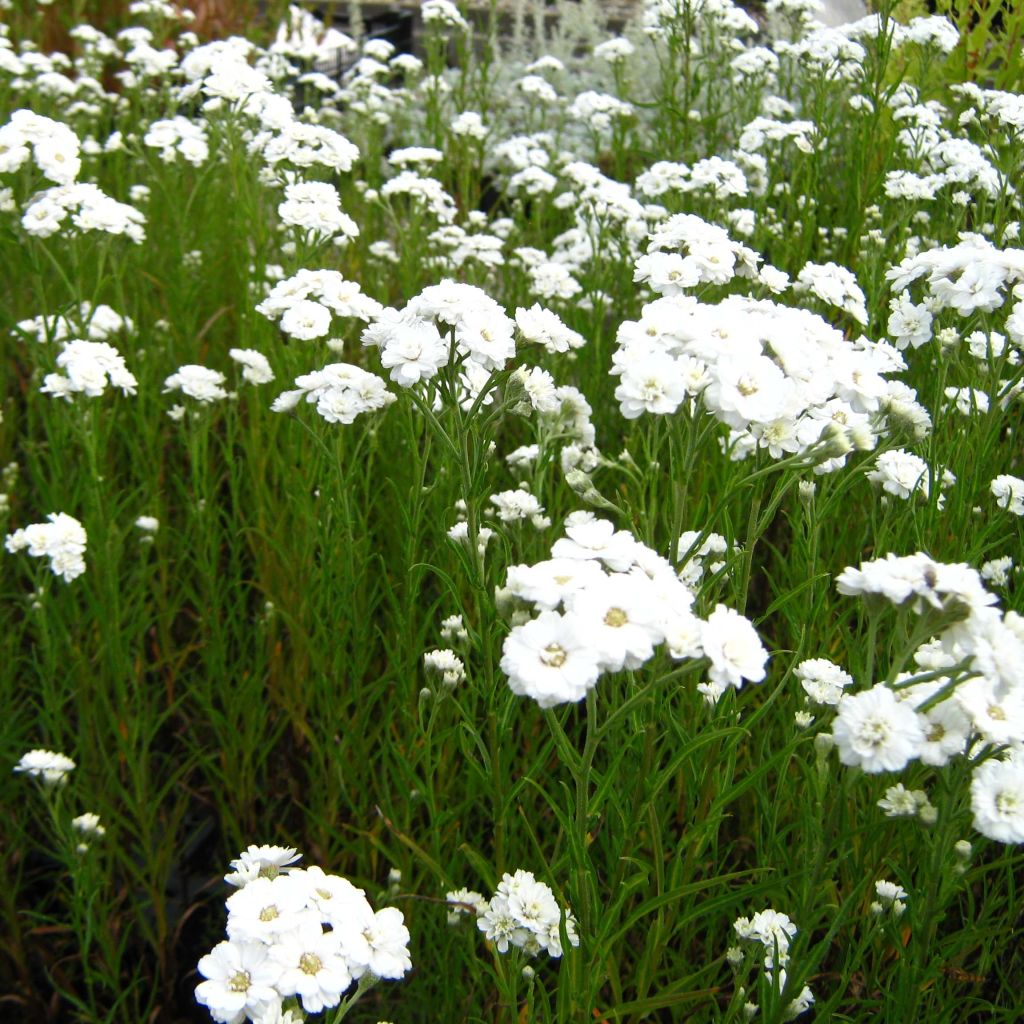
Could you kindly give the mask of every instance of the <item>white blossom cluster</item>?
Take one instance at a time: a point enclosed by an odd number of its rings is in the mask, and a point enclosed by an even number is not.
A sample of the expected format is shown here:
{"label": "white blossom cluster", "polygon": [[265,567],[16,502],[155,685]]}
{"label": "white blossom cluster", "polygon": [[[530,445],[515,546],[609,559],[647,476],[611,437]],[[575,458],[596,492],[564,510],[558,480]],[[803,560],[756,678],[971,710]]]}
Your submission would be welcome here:
{"label": "white blossom cluster", "polygon": [[66,582],[70,582],[85,573],[86,530],[78,520],[63,512],[48,514],[48,522],[33,524],[15,531],[5,538],[5,547],[8,552],[15,553],[26,549],[32,557],[48,557],[51,571]]}
{"label": "white blossom cluster", "polygon": [[28,109],[19,109],[12,113],[7,123],[0,126],[0,174],[17,171],[31,159],[39,171],[49,180],[59,186],[68,186],[75,182],[81,169],[80,140],[73,130],[64,123],[38,114]]}
{"label": "white blossom cluster", "polygon": [[285,199],[277,208],[282,224],[295,227],[314,239],[342,241],[358,237],[359,228],[353,219],[341,210],[339,193],[334,186],[323,182],[301,182],[285,186]]}
{"label": "white blossom cluster", "polygon": [[[845,569],[836,580],[840,593],[908,608],[919,616],[932,616],[936,624],[934,636],[915,651],[916,671],[900,673],[893,682],[878,682],[865,691],[848,692],[849,678],[837,668],[813,668],[815,698],[838,707],[831,731],[841,763],[872,773],[901,770],[914,760],[939,768],[958,757],[1008,748],[1005,754],[977,761],[970,790],[975,829],[1001,842],[1024,842],[1024,768],[1019,753],[1024,743],[1024,618],[1011,611],[1003,613],[975,570],[966,565],[936,562],[923,552],[901,558],[892,554]],[[807,690],[809,674],[806,666],[801,676]]]}
{"label": "white blossom cluster", "polygon": [[76,767],[75,761],[63,754],[45,749],[33,749],[22,756],[13,771],[42,781],[44,785],[53,786],[65,784],[68,776]]}
{"label": "white blossom cluster", "polygon": [[197,167],[205,163],[209,157],[208,131],[203,123],[180,115],[170,118],[151,122],[143,138],[144,145],[159,150],[160,159],[167,163],[174,163],[179,156],[188,163]]}
{"label": "white blossom cluster", "polygon": [[[999,250],[990,240],[978,235],[967,235],[956,245],[929,249],[915,256],[909,256],[885,273],[894,292],[900,293],[922,279],[933,310],[953,309],[962,317],[967,317],[978,311],[991,312],[1004,305],[1006,290],[1024,282],[1024,249]],[[1018,344],[1024,344],[1024,333],[1015,338]]]}
{"label": "white blossom cluster", "polygon": [[514,693],[535,699],[542,708],[583,699],[603,673],[637,669],[653,657],[661,643],[673,659],[708,658],[708,681],[699,687],[709,700],[716,700],[730,687],[740,688],[745,680],[759,682],[764,679],[767,654],[749,620],[720,604],[705,621],[693,612],[694,595],[668,561],[626,532],[588,512],[575,512],[566,519],[565,535],[554,543],[550,559],[533,565],[510,566],[503,594],[531,606],[539,615],[515,626],[504,641],[501,667]]}
{"label": "white blossom cluster", "polygon": [[88,397],[97,397],[103,394],[108,384],[113,388],[117,388],[125,395],[135,395],[137,387],[137,381],[134,375],[128,370],[120,353],[108,343],[74,339],[64,342],[63,349],[56,361],[62,372],[47,374],[39,391],[50,395],[70,401],[79,393]]}
{"label": "white blossom cluster", "polygon": [[643,306],[640,320],[620,324],[611,372],[620,378],[615,394],[625,418],[637,418],[644,414],[667,415],[696,402],[730,428],[728,447],[732,458],[742,458],[759,448],[776,458],[803,453],[831,439],[814,469],[822,473],[840,468],[853,448],[870,449],[892,415],[914,422],[924,434],[931,420],[916,400],[916,393],[902,382],[886,376],[907,366],[893,346],[866,340],[851,341],[814,312],[734,295],[713,306],[684,294],[668,294]]}
{"label": "white blossom cluster", "polygon": [[334,363],[312,372],[301,375],[295,379],[296,388],[282,393],[271,405],[274,412],[287,412],[293,410],[303,401],[316,406],[317,413],[329,423],[351,424],[361,414],[382,409],[396,400],[379,377],[354,365],[346,363]]}
{"label": "white blossom cluster", "polygon": [[363,345],[379,348],[381,365],[389,371],[391,379],[404,388],[430,380],[451,361],[458,361],[462,400],[472,404],[494,370],[501,369],[515,354],[515,323],[498,303],[479,288],[445,279],[439,284],[426,287],[400,310],[387,308],[374,318],[362,334]]}
{"label": "white blossom cluster", "polygon": [[455,925],[463,915],[474,913],[478,928],[500,953],[507,953],[510,947],[519,948],[532,957],[544,952],[556,959],[563,954],[562,928],[571,946],[579,946],[575,919],[571,911],[562,912],[550,887],[526,870],[519,869],[512,873],[504,873],[495,893],[490,900],[471,890],[456,890],[445,894],[451,909],[449,921]]}
{"label": "white blossom cluster", "polygon": [[43,315],[19,321],[16,326],[17,330],[25,336],[32,337],[41,344],[56,341],[65,342],[79,337],[92,341],[105,341],[115,334],[133,332],[135,328],[132,320],[119,314],[109,306],[104,304],[93,305],[86,301],[79,304],[77,311],[51,315]]}
{"label": "white blossom cluster", "polygon": [[359,284],[345,279],[337,270],[310,270],[302,269],[292,276],[277,282],[266,297],[256,307],[256,311],[273,321],[278,321],[282,332],[298,340],[313,340],[330,334],[333,316],[369,320],[380,313],[383,308],[380,303],[364,294]]}
{"label": "white blossom cluster", "polygon": [[133,206],[115,200],[93,183],[75,183],[51,188],[36,194],[25,209],[21,222],[27,234],[41,238],[48,238],[65,230],[65,223],[70,216],[70,231],[79,232],[96,231],[124,237],[139,245],[145,240],[145,216]]}
{"label": "white blossom cluster", "polygon": [[407,947],[410,937],[401,912],[393,907],[374,912],[363,892],[346,879],[316,867],[294,868],[294,849],[250,846],[231,866],[235,869],[226,879],[238,889],[227,898],[227,938],[199,960],[198,970],[204,979],[196,988],[197,1001],[208,1008],[214,1020],[226,1024],[278,1024],[292,1010],[314,1015],[337,1006],[354,982],[363,989],[378,979],[400,979],[412,967]]}
{"label": "white blossom cluster", "polygon": [[[734,922],[733,929],[738,939],[749,948],[753,948],[756,960],[771,985],[777,985],[780,993],[785,990],[787,983],[786,965],[790,962],[790,945],[798,930],[787,914],[775,910],[770,907],[756,913],[751,918],[741,917]],[[794,1020],[811,1007],[816,1001],[812,992],[806,984],[787,1004],[782,1013],[781,1020]],[[745,956],[743,947],[731,947],[726,954],[727,960],[736,965],[741,964]],[[748,1018],[759,1012],[756,1004],[748,1001],[744,1007]]]}

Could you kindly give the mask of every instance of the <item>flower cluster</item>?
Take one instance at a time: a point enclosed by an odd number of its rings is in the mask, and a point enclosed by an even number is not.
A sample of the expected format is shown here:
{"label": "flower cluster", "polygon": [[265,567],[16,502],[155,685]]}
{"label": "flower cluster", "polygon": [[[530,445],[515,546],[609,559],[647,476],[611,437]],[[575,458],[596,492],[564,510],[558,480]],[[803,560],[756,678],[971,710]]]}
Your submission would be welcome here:
{"label": "flower cluster", "polygon": [[266,297],[256,307],[257,312],[273,321],[278,321],[282,331],[289,336],[301,340],[312,340],[326,336],[330,332],[333,316],[368,320],[381,312],[381,304],[363,293],[359,284],[345,279],[339,272],[331,270],[300,270],[295,275],[277,282]]}
{"label": "flower cluster", "polygon": [[77,393],[93,398],[102,395],[108,384],[126,395],[136,394],[137,381],[133,374],[127,370],[122,356],[114,347],[104,342],[94,342],[75,339],[66,342],[56,361],[63,373],[51,373],[46,376],[40,389],[44,393],[71,401]]}
{"label": "flower cluster", "polygon": [[72,759],[60,753],[42,749],[34,749],[23,755],[14,769],[15,772],[24,774],[34,778],[39,778],[45,785],[54,786],[66,783],[68,774],[75,769],[76,765]]}
{"label": "flower cluster", "polygon": [[895,348],[863,339],[853,343],[814,312],[734,295],[713,306],[686,295],[670,293],[644,306],[640,321],[627,321],[619,327],[612,373],[620,378],[615,393],[623,415],[631,420],[644,414],[667,415],[699,401],[703,408],[729,427],[728,449],[735,459],[762,448],[775,459],[819,448],[826,431],[838,441],[823,448],[815,470],[821,472],[837,469],[854,447],[871,448],[896,403],[908,418],[917,411],[916,396],[903,382],[886,380],[886,375],[906,367]]}
{"label": "flower cluster", "polygon": [[386,390],[384,382],[373,374],[349,363],[335,363],[296,378],[296,389],[285,391],[271,404],[275,412],[286,412],[294,409],[303,401],[315,405],[319,415],[329,423],[351,424],[358,415],[384,408],[395,401],[395,396]]}
{"label": "flower cluster", "polygon": [[22,219],[22,225],[28,234],[42,238],[48,238],[64,230],[69,215],[72,229],[79,232],[97,231],[115,235],[123,235],[138,245],[145,240],[145,216],[133,206],[118,201],[109,196],[93,183],[76,183],[51,188],[37,194],[27,206]]}
{"label": "flower cluster", "polygon": [[459,890],[447,893],[446,900],[452,908],[450,919],[454,924],[462,914],[475,913],[478,928],[500,953],[508,953],[510,946],[522,949],[529,957],[544,952],[555,958],[561,957],[563,950],[563,931],[571,946],[579,946],[575,919],[570,911],[562,912],[550,887],[535,878],[532,872],[520,869],[513,874],[505,873],[490,901],[478,893],[468,890]]}
{"label": "flower cluster", "polygon": [[49,558],[51,571],[66,582],[70,582],[85,572],[86,531],[78,520],[65,513],[50,513],[46,523],[37,523],[17,530],[5,538],[6,551],[13,553],[26,549],[31,556]]}
{"label": "flower cluster", "polygon": [[856,693],[844,692],[838,701],[831,734],[842,763],[872,773],[901,770],[914,759],[938,768],[968,751],[976,743],[993,751],[1009,745],[1012,749],[1000,759],[977,761],[970,790],[975,827],[985,835],[1006,842],[1024,842],[1024,792],[1020,789],[1022,774],[1016,749],[1024,740],[1024,620],[1014,612],[1001,612],[976,571],[965,564],[942,564],[919,552],[907,557],[888,556],[845,569],[836,580],[840,593],[892,602],[934,622],[934,635],[913,653],[918,672],[900,673],[892,683],[881,682]]}
{"label": "flower cluster", "polygon": [[693,613],[694,595],[667,561],[626,531],[617,531],[612,523],[587,512],[575,512],[566,520],[565,535],[554,543],[549,561],[510,567],[504,594],[532,606],[540,614],[514,627],[504,642],[501,666],[514,693],[534,698],[542,708],[581,700],[605,672],[637,669],[654,656],[656,646],[664,644],[670,656],[677,659],[706,657],[710,662],[707,682],[700,687],[709,699],[717,699],[730,687],[740,688],[745,680],[759,682],[764,678],[767,655],[751,623],[733,610],[719,604],[705,621]]}
{"label": "flower cluster", "polygon": [[[786,965],[790,962],[790,942],[797,933],[797,928],[788,915],[767,907],[750,918],[740,917],[734,922],[733,929],[738,939],[754,949],[754,954],[770,987],[781,993],[785,991],[787,984]],[[812,1006],[816,1000],[808,985],[803,987],[800,992],[789,1000],[782,1014],[782,1020],[793,1020]],[[741,947],[731,947],[726,955],[728,960],[737,965],[743,962],[745,955]],[[748,1001],[745,1008],[748,1018],[757,1013],[757,1005]]]}
{"label": "flower cluster", "polygon": [[344,878],[316,868],[294,868],[295,851],[276,847],[250,847],[232,866],[236,869],[227,879],[238,888],[227,900],[227,938],[199,961],[198,970],[205,980],[196,987],[196,999],[209,1009],[215,1021],[238,1024],[245,1020],[260,1024],[281,1021],[281,1015],[300,1005],[304,1013],[318,1013],[337,1006],[353,983],[359,983],[358,995],[378,979],[399,979],[412,967],[408,952],[409,934],[400,911],[390,907],[374,913],[363,891]]}

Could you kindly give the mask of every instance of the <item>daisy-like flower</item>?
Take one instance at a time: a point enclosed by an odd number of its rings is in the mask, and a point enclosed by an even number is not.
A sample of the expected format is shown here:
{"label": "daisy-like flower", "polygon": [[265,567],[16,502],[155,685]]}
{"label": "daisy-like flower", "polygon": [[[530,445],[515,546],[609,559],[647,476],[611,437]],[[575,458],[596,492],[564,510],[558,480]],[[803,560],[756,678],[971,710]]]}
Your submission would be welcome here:
{"label": "daisy-like flower", "polygon": [[886,909],[891,909],[894,916],[900,916],[906,909],[905,901],[908,894],[902,886],[887,880],[882,879],[875,882],[875,891],[879,899],[871,905],[872,913],[881,914]]}
{"label": "daisy-like flower", "polygon": [[66,783],[68,774],[77,767],[75,762],[70,758],[60,753],[41,749],[34,749],[23,755],[13,771],[38,778],[47,786],[53,786]]}
{"label": "daisy-like flower", "polygon": [[851,676],[829,660],[821,658],[803,660],[796,668],[794,674],[799,679],[808,698],[814,703],[834,706],[839,702],[846,687],[852,684],[853,680]]}
{"label": "daisy-like flower", "polygon": [[580,590],[602,582],[607,576],[596,561],[567,558],[555,558],[531,565],[516,565],[508,567],[507,588],[511,593],[541,609],[553,610]]}
{"label": "daisy-like flower", "polygon": [[226,398],[228,394],[224,388],[225,378],[223,373],[195,364],[186,364],[165,379],[163,393],[179,390],[185,395],[205,404]]}
{"label": "daisy-like flower", "polygon": [[445,898],[450,907],[447,920],[449,925],[457,925],[464,916],[471,914],[479,916],[487,911],[489,901],[481,894],[475,891],[466,889],[460,889],[447,892]]}
{"label": "daisy-like flower", "polygon": [[660,625],[661,615],[660,601],[654,586],[647,576],[618,573],[598,579],[571,594],[567,600],[568,607],[599,658],[603,670],[614,671],[637,668],[653,656],[654,646],[665,638]]}
{"label": "daisy-like flower", "polygon": [[589,689],[595,685],[601,673],[599,656],[585,636],[577,619],[546,610],[536,619],[514,628],[505,640],[500,666],[509,679],[510,688],[517,694],[532,697],[545,709],[562,703],[581,700]]}
{"label": "daisy-like flower", "polygon": [[248,349],[230,348],[229,353],[230,358],[242,366],[242,376],[245,381],[257,385],[272,382],[275,378],[269,363],[265,356],[256,350]]}
{"label": "daisy-like flower", "polygon": [[734,610],[719,604],[701,627],[701,645],[705,654],[711,661],[709,676],[711,682],[720,686],[741,687],[744,680],[759,682],[765,678],[768,655],[751,622]]}
{"label": "daisy-like flower", "polygon": [[1024,516],[1024,480],[1008,474],[1001,474],[993,479],[990,486],[991,492],[995,498],[997,506],[1004,509],[1017,516]]}
{"label": "daisy-like flower", "polygon": [[908,790],[900,783],[899,783],[887,789],[883,798],[876,803],[883,810],[887,817],[916,817],[921,807],[929,803],[927,795],[923,790]]}
{"label": "daisy-like flower", "polygon": [[380,978],[393,979],[401,978],[412,966],[408,951],[410,934],[404,923],[404,917],[398,909],[389,907],[370,915],[353,929],[351,925],[352,919],[336,926],[344,952],[350,963],[353,977],[358,978],[368,972]]}
{"label": "daisy-like flower", "polygon": [[307,918],[308,895],[305,886],[298,880],[288,875],[280,875],[274,878],[257,878],[229,896],[226,903],[228,913],[227,932],[231,940],[273,942],[282,933],[297,927]]}
{"label": "daisy-like flower", "polygon": [[1003,761],[989,760],[974,769],[971,785],[971,802],[974,815],[974,827],[985,836],[1003,843],[1024,843],[1024,765],[1016,761]]}
{"label": "daisy-like flower", "polygon": [[774,968],[776,961],[781,965],[785,965],[789,959],[790,940],[797,934],[797,927],[787,914],[775,910],[769,907],[762,911],[755,913],[752,918],[741,917],[735,921],[733,927],[736,934],[741,940],[760,942],[764,948],[764,964],[766,968]]}
{"label": "daisy-like flower", "polygon": [[195,991],[197,1001],[208,1008],[215,1021],[231,1024],[240,1020],[243,1014],[257,1020],[270,1007],[281,1002],[275,985],[280,968],[269,958],[269,947],[260,942],[236,942],[226,941],[218,944],[211,952],[200,959],[198,966],[199,973],[206,979],[198,985]]}
{"label": "daisy-like flower", "polygon": [[402,387],[409,387],[421,380],[431,379],[449,360],[449,345],[433,322],[413,315],[386,309],[362,334],[363,345],[376,345],[380,347],[382,366],[390,370],[390,378]]}
{"label": "daisy-like flower", "polygon": [[840,701],[832,733],[842,763],[849,766],[858,766],[868,773],[899,770],[918,755],[924,739],[924,732],[916,712],[904,702],[899,701],[893,691],[883,684],[878,684],[869,690],[860,693],[844,695]]}
{"label": "daisy-like flower", "polygon": [[627,531],[616,531],[613,524],[609,521],[597,518],[590,512],[573,512],[567,519],[565,525],[566,536],[556,541],[552,549],[552,555],[556,558],[583,559],[596,559],[602,561],[611,571],[625,572],[633,565],[636,552],[636,539]]}
{"label": "daisy-like flower", "polygon": [[301,857],[294,848],[289,848],[267,845],[262,846],[251,845],[231,863],[232,871],[226,875],[224,880],[233,886],[242,887],[260,877],[273,878],[283,871],[288,871]]}
{"label": "daisy-like flower", "polygon": [[96,814],[91,812],[87,812],[72,819],[71,823],[73,828],[84,835],[100,837],[107,833],[105,828],[100,822],[100,817]]}
{"label": "daisy-like flower", "polygon": [[277,990],[282,996],[297,995],[306,1013],[318,1013],[339,1003],[343,992],[349,987],[353,979],[348,958],[343,953],[339,934],[333,931],[325,933],[317,920],[309,920],[293,930],[280,935],[274,945],[270,947],[268,957],[278,968],[280,973],[275,983]]}
{"label": "daisy-like flower", "polygon": [[515,312],[515,321],[524,339],[529,342],[540,344],[551,354],[562,353],[582,347],[586,340],[577,332],[567,327],[558,315],[535,303],[531,308],[517,308]]}
{"label": "daisy-like flower", "polygon": [[286,334],[300,340],[311,340],[328,335],[332,320],[332,312],[319,302],[302,298],[285,310],[280,320],[280,328]]}
{"label": "daisy-like flower", "polygon": [[902,448],[881,453],[876,461],[876,466],[865,474],[872,483],[880,484],[883,491],[905,500],[909,499],[913,493],[918,492],[927,497],[929,493],[929,472],[927,462]]}
{"label": "daisy-like flower", "polygon": [[108,385],[120,389],[124,395],[135,395],[138,380],[127,370],[123,359],[116,349],[104,342],[97,342],[75,339],[66,342],[56,362],[64,373],[52,373],[45,376],[41,391],[70,401],[77,393],[93,398],[102,395]]}

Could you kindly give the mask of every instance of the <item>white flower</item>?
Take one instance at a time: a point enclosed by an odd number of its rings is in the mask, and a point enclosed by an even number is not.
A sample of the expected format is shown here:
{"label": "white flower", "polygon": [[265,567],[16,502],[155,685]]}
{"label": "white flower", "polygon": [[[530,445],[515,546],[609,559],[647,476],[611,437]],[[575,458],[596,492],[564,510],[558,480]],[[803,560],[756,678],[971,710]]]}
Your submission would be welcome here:
{"label": "white flower", "polygon": [[883,903],[891,905],[906,899],[908,894],[903,887],[895,883],[882,879],[875,882],[875,890],[878,897]]}
{"label": "white flower", "polygon": [[887,817],[916,817],[920,808],[929,803],[927,795],[923,790],[907,790],[901,782],[887,789],[883,798],[876,803],[885,812]]}
{"label": "white flower", "polygon": [[591,646],[577,619],[550,611],[543,611],[539,617],[513,629],[505,639],[500,666],[509,679],[509,686],[515,694],[533,697],[542,708],[552,707],[562,703],[581,700],[596,683],[600,674],[599,655]]}
{"label": "white flower", "polygon": [[976,677],[968,680],[957,687],[954,696],[958,705],[969,716],[974,727],[986,742],[1000,745],[1024,742],[1024,689],[1006,689],[997,678]]}
{"label": "white flower", "polygon": [[243,379],[250,383],[257,385],[272,382],[275,378],[269,363],[265,356],[256,350],[248,349],[231,348],[228,353],[230,358],[241,365]]}
{"label": "white flower", "polygon": [[373,323],[364,330],[362,340],[364,345],[379,345],[381,352],[381,365],[390,370],[390,378],[401,386],[408,387],[420,381],[432,378],[449,360],[449,344],[432,321],[403,312],[384,310]]}
{"label": "white flower", "polygon": [[100,822],[99,816],[92,812],[87,812],[72,819],[72,827],[77,831],[88,836],[102,836],[106,833],[106,829]]}
{"label": "white flower", "polygon": [[269,951],[269,957],[281,971],[275,985],[281,996],[298,995],[306,1013],[319,1013],[326,1008],[336,1006],[353,979],[349,962],[342,950],[340,938],[337,932],[324,932],[317,920],[309,920],[294,930],[280,935]]}
{"label": "white flower", "polygon": [[705,654],[712,662],[708,675],[712,683],[739,688],[745,679],[758,683],[765,678],[768,655],[750,621],[734,610],[719,604],[705,622],[701,622],[701,645]]}
{"label": "white flower", "polygon": [[552,557],[574,559],[596,559],[602,561],[611,571],[624,572],[632,567],[637,551],[637,541],[628,531],[616,531],[611,521],[596,518],[590,512],[575,512],[567,518],[565,526],[566,537],[558,539],[552,547]]}
{"label": "white flower", "polygon": [[339,194],[334,186],[324,182],[299,182],[285,187],[286,200],[278,206],[278,213],[283,224],[297,227],[320,240],[326,240],[331,238],[347,240],[358,236],[359,228],[353,219],[341,210]]}
{"label": "white flower", "polygon": [[906,500],[917,491],[925,496],[929,495],[929,472],[927,463],[917,456],[902,449],[883,452],[879,455],[874,468],[866,473],[867,478],[874,483],[880,484],[885,492]]}
{"label": "white flower", "polygon": [[282,871],[287,871],[301,856],[295,849],[276,846],[263,846],[251,845],[231,863],[232,871],[226,875],[224,880],[233,886],[241,887],[260,877],[274,878]]}
{"label": "white flower", "polygon": [[1024,480],[1008,474],[1002,474],[993,479],[990,486],[991,492],[995,498],[997,506],[1005,509],[1017,516],[1024,516]]}
{"label": "white flower", "polygon": [[310,340],[325,336],[330,330],[332,315],[330,310],[318,302],[306,299],[302,299],[290,306],[281,316],[280,325],[282,331],[292,337],[302,340]]}
{"label": "white flower", "polygon": [[279,875],[273,878],[263,877],[255,879],[233,893],[225,900],[228,913],[227,933],[230,940],[273,942],[282,933],[298,927],[307,916],[307,890],[300,880],[288,875]]}
{"label": "white flower", "polygon": [[741,917],[735,921],[733,927],[736,934],[741,940],[760,942],[764,948],[764,964],[766,968],[772,969],[777,962],[781,966],[788,962],[790,941],[797,932],[797,927],[787,914],[769,908],[756,913],[752,918]]}
{"label": "white flower", "polygon": [[451,649],[440,649],[424,653],[424,663],[427,670],[441,673],[444,684],[448,686],[455,686],[466,679],[465,664]]}
{"label": "white flower", "polygon": [[844,692],[844,688],[852,684],[853,680],[851,676],[829,660],[821,658],[805,660],[798,665],[794,671],[809,699],[814,703],[834,706],[838,703]]}
{"label": "white flower", "polygon": [[542,516],[544,511],[543,507],[535,497],[527,491],[517,489],[506,491],[491,495],[490,500],[500,521],[509,523],[518,522],[534,516]]}
{"label": "white flower", "polygon": [[373,914],[363,891],[342,876],[327,874],[318,865],[304,869],[292,869],[288,877],[301,884],[305,891],[309,907],[314,908],[319,914],[323,923],[337,927],[347,920],[355,918],[366,919]]}
{"label": "white flower", "polygon": [[52,786],[66,782],[66,777],[76,766],[75,761],[63,754],[43,749],[34,749],[23,755],[14,769],[15,772],[27,774],[32,777],[39,778],[48,786]]}
{"label": "white flower", "polygon": [[515,321],[525,340],[540,344],[550,353],[562,353],[582,347],[586,341],[581,335],[567,327],[556,314],[542,307],[538,303],[529,308],[517,308],[515,312]]}
{"label": "white flower", "polygon": [[602,582],[607,576],[596,561],[567,558],[555,558],[531,565],[513,565],[508,568],[507,589],[516,596],[535,605],[539,609],[553,610],[566,601],[577,591]]}
{"label": "white flower", "polygon": [[599,659],[602,670],[636,669],[653,656],[655,646],[665,638],[660,623],[662,615],[660,596],[646,575],[616,573],[595,578],[567,595],[566,604]]}
{"label": "white flower", "polygon": [[49,513],[47,523],[33,524],[8,535],[5,541],[6,551],[13,553],[26,548],[32,557],[49,557],[51,572],[69,582],[83,574],[86,568],[84,558],[87,541],[86,532],[79,521],[64,513]]}
{"label": "white flower", "polygon": [[842,763],[849,766],[858,766],[868,773],[899,770],[918,755],[924,739],[924,732],[915,711],[904,702],[900,702],[892,690],[880,683],[865,692],[844,695],[839,702],[837,716],[833,724],[832,734]]}
{"label": "white flower", "polygon": [[197,364],[186,364],[164,380],[163,393],[179,390],[185,395],[205,404],[228,397],[224,388],[225,378],[222,373]]}
{"label": "white flower", "polygon": [[488,905],[488,900],[478,892],[466,889],[459,889],[446,893],[445,899],[451,908],[448,914],[448,924],[453,925],[458,924],[465,915],[473,914],[478,916],[486,912]]}
{"label": "white flower", "polygon": [[83,394],[89,397],[99,397],[104,391],[108,383],[126,395],[135,395],[138,381],[127,369],[119,352],[107,343],[74,339],[65,343],[62,352],[57,358],[57,365],[64,371],[65,377],[58,374],[47,374],[40,391],[70,400],[74,394]]}
{"label": "white flower", "polygon": [[199,972],[206,980],[197,986],[195,992],[197,1001],[208,1008],[215,1021],[234,1024],[243,1013],[255,1018],[280,1000],[275,986],[278,970],[268,956],[268,947],[261,943],[249,942],[238,943],[226,941],[218,944],[212,951],[201,958],[198,965]]}
{"label": "white flower", "polygon": [[1024,765],[1017,761],[1003,761],[989,760],[974,769],[971,785],[971,802],[974,815],[974,827],[985,836],[1003,843],[1024,843]]}
{"label": "white flower", "polygon": [[399,979],[412,967],[408,949],[410,934],[404,923],[404,917],[398,909],[388,907],[373,914],[353,928],[346,922],[335,925],[345,955],[351,963],[353,977],[357,978],[367,971],[378,977],[390,979]]}
{"label": "white flower", "polygon": [[285,412],[295,408],[303,400],[316,406],[318,414],[331,423],[351,424],[357,416],[366,412],[385,408],[395,401],[395,396],[387,391],[383,380],[359,367],[345,363],[336,363],[296,378],[297,389],[284,392],[272,403],[272,411]]}

